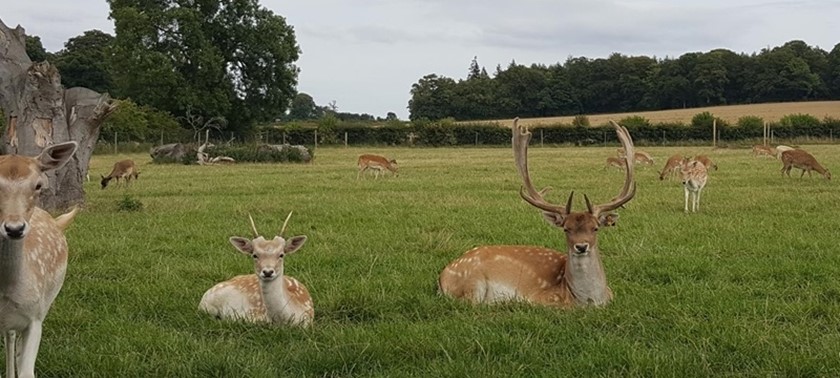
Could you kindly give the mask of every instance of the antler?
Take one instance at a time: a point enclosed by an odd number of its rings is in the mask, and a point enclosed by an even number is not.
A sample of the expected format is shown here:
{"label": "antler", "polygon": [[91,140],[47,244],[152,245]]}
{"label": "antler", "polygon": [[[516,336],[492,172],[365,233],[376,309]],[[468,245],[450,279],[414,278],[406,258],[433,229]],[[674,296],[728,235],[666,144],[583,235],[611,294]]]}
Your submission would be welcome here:
{"label": "antler", "polygon": [[633,142],[629,132],[625,127],[619,125],[611,120],[610,123],[616,130],[617,135],[622,144],[625,151],[625,162],[626,166],[625,173],[625,183],[619,195],[611,201],[605,204],[592,206],[588,198],[585,198],[589,212],[596,216],[600,213],[614,210],[620,207],[629,201],[634,197],[636,188],[634,178],[634,158],[635,154]]}
{"label": "antler", "polygon": [[291,210],[290,212],[287,216],[281,229],[280,230],[279,235],[282,237],[286,229],[288,223],[293,212]]}
{"label": "antler", "polygon": [[527,160],[527,149],[532,135],[524,126],[520,128],[518,125],[518,116],[513,123],[513,134],[512,141],[515,163],[517,169],[523,181],[523,185],[520,190],[520,196],[528,203],[542,210],[562,214],[568,214],[567,210],[571,209],[572,194],[570,194],[566,207],[549,203],[542,197],[551,189],[547,187],[538,192],[534,187],[531,181],[529,174]]}
{"label": "antler", "polygon": [[248,215],[253,233],[254,233],[254,238],[258,238],[260,236],[257,230],[253,219],[250,213],[248,213]]}

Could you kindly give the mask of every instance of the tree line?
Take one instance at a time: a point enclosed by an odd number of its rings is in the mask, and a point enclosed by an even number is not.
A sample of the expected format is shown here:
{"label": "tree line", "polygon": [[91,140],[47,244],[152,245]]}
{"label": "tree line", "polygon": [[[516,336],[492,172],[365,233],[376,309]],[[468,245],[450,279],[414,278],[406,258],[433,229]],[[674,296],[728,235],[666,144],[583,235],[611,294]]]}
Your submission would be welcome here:
{"label": "tree line", "polygon": [[426,75],[412,85],[409,105],[410,119],[442,119],[471,120],[522,117],[538,117],[672,109],[722,105],[813,100],[840,100],[840,43],[829,52],[795,39],[778,47],[762,49],[759,53],[745,54],[723,49],[686,53],[677,58],[660,59],[644,56],[631,56],[615,53],[606,58],[569,57],[565,62],[549,65],[536,64],[525,66],[511,62],[505,69],[498,65],[492,78],[475,58],[471,61],[466,79],[457,80],[435,74]]}

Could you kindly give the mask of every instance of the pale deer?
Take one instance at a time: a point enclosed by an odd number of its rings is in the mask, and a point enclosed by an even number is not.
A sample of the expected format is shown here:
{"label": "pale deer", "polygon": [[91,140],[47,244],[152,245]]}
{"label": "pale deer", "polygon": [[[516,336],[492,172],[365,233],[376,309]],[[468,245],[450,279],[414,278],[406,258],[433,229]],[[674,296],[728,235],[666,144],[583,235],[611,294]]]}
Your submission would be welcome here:
{"label": "pale deer", "polygon": [[790,170],[794,167],[802,170],[800,178],[807,172],[811,178],[811,170],[816,171],[821,174],[827,179],[831,180],[831,175],[830,171],[821,166],[811,154],[801,149],[795,149],[782,152],[782,158],[783,166],[781,170],[783,177],[786,173],[789,178],[790,176]]}
{"label": "pale deer", "polygon": [[[77,143],[72,141],[48,146],[35,158],[12,155],[0,155],[0,329],[5,335],[6,359],[6,377],[34,377],[35,363],[40,345],[44,319],[63,284],[67,266],[68,246],[63,232],[75,215],[76,209],[55,219],[35,203],[47,181],[45,172],[60,169],[71,159],[77,148]],[[22,348],[16,351],[16,346]]]}
{"label": "pale deer", "polygon": [[104,190],[112,179],[116,179],[117,185],[119,185],[120,179],[124,179],[124,186],[128,186],[132,177],[137,180],[139,173],[134,162],[129,159],[122,160],[115,163],[111,172],[108,176],[101,175],[101,188]]}
{"label": "pale deer", "polygon": [[282,236],[289,219],[291,212],[280,231],[279,235],[270,240],[264,239],[258,232],[252,219],[249,214],[254,239],[233,236],[228,240],[241,253],[253,258],[255,274],[241,275],[215,285],[204,293],[199,305],[199,309],[222,319],[244,320],[251,322],[261,322],[306,327],[310,325],[314,316],[313,303],[307,288],[293,277],[284,274],[284,259],[299,250],[307,240],[307,236],[296,236],[286,240]]}
{"label": "pale deer", "polygon": [[[625,178],[623,187],[618,197],[602,205],[592,205],[585,194],[586,211],[571,212],[573,192],[564,206],[548,203],[543,197],[549,188],[538,191],[534,188],[528,171],[527,148],[532,135],[523,127],[518,127],[516,118],[513,127],[513,147],[516,166],[523,183],[519,194],[525,201],[541,210],[544,218],[552,225],[565,231],[567,248],[565,254],[548,248],[533,246],[483,246],[472,249],[445,267],[439,278],[439,289],[442,294],[476,303],[493,303],[505,301],[523,301],[550,306],[567,307],[591,305],[607,305],[614,295],[608,285],[597,242],[597,233],[600,227],[613,226],[619,215],[611,212],[631,200],[635,194],[633,161],[625,159]],[[633,142],[627,129],[611,121],[628,155],[633,152]]]}
{"label": "pale deer", "polygon": [[774,157],[776,154],[776,149],[771,146],[765,145],[753,145],[752,150],[753,156],[767,156]]}
{"label": "pale deer", "polygon": [[681,168],[682,182],[684,187],[685,201],[685,206],[684,211],[689,213],[689,201],[691,196],[692,212],[696,212],[699,208],[700,197],[701,193],[707,182],[708,178],[708,171],[706,165],[697,160],[691,160]]}
{"label": "pale deer", "polygon": [[784,151],[795,150],[796,148],[784,145],[779,145],[775,147],[776,155],[775,155],[777,159],[781,160],[781,156]]}
{"label": "pale deer", "polygon": [[713,169],[717,171],[718,167],[708,156],[704,155],[696,155],[693,160],[699,161],[701,163],[708,169]]}
{"label": "pale deer", "polygon": [[625,165],[625,158],[623,157],[607,157],[606,159],[606,163],[604,167],[604,169],[606,169],[612,167],[618,168],[619,170],[623,170]]}
{"label": "pale deer", "polygon": [[380,173],[386,170],[391,171],[396,178],[398,175],[398,166],[396,160],[390,158],[390,160],[383,156],[371,154],[363,154],[358,157],[358,169],[357,180],[361,177],[362,173],[369,169],[375,170],[375,179],[377,179]]}
{"label": "pale deer", "polygon": [[688,162],[688,158],[680,154],[674,154],[667,160],[665,165],[659,175],[659,179],[662,180],[667,176],[671,179],[678,174],[683,165]]}

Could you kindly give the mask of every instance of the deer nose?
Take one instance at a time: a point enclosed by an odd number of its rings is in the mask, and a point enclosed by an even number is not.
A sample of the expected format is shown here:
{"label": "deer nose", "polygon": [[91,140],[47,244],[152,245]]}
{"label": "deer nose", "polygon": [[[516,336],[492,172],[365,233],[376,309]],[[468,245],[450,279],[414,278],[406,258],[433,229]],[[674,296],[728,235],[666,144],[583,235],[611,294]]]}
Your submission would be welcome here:
{"label": "deer nose", "polygon": [[18,239],[23,238],[26,227],[26,223],[19,223],[17,224],[13,223],[11,224],[9,223],[4,224],[4,229],[7,236],[12,239]]}
{"label": "deer nose", "polygon": [[574,247],[577,253],[584,253],[588,251],[589,245],[588,243],[577,243],[579,244],[575,244]]}
{"label": "deer nose", "polygon": [[262,273],[263,277],[268,278],[270,278],[274,276],[275,272],[273,269],[266,269],[262,271]]}

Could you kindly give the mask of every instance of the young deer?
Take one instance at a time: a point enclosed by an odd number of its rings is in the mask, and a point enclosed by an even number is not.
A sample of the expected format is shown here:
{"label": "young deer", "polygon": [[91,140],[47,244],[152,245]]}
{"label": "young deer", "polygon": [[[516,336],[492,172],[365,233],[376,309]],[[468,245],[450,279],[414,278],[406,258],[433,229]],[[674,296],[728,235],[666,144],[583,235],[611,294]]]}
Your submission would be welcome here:
{"label": "young deer", "polygon": [[291,214],[290,212],[279,234],[269,241],[260,236],[249,214],[254,236],[253,240],[241,237],[230,237],[230,242],[238,251],[253,258],[255,274],[241,275],[215,285],[204,294],[199,305],[199,309],[222,319],[240,319],[251,322],[264,322],[308,327],[314,318],[313,302],[306,287],[293,277],[284,275],[284,258],[300,249],[307,240],[307,236],[295,236],[286,241],[282,236]]}
{"label": "young deer", "polygon": [[681,168],[682,178],[682,182],[684,187],[685,201],[685,212],[689,212],[689,200],[691,195],[692,208],[692,212],[696,212],[699,208],[700,196],[702,191],[705,186],[708,179],[708,175],[706,165],[697,160],[691,160]]}
{"label": "young deer", "polygon": [[[77,143],[72,141],[48,146],[35,158],[12,155],[0,155],[0,329],[5,334],[6,360],[6,377],[34,377],[34,370],[41,339],[43,321],[63,285],[67,264],[68,246],[63,232],[76,214],[76,209],[55,219],[35,204],[46,179],[43,173],[62,168],[76,151]],[[20,350],[16,351],[16,345],[21,346]],[[15,342],[19,336],[21,343]]]}
{"label": "young deer", "polygon": [[604,169],[610,168],[611,167],[615,167],[619,169],[619,170],[623,170],[624,168],[625,162],[625,158],[623,157],[607,157],[606,159],[606,163],[604,167]]}
{"label": "young deer", "polygon": [[696,155],[693,160],[699,161],[701,163],[708,169],[714,169],[716,172],[718,169],[718,167],[708,156],[704,155]]}
{"label": "young deer", "polygon": [[800,149],[795,149],[782,152],[782,158],[783,166],[781,170],[783,177],[786,173],[789,178],[790,176],[790,170],[794,167],[802,170],[800,178],[807,172],[811,178],[811,170],[816,171],[821,174],[827,179],[831,180],[831,173],[817,162],[815,158],[809,153]]}
{"label": "young deer", "polygon": [[660,174],[659,179],[662,180],[667,176],[669,177],[669,180],[678,173],[681,168],[689,159],[680,154],[673,154],[667,161]]}
{"label": "young deer", "polygon": [[[654,159],[649,153],[642,151],[637,150],[634,154],[634,158],[636,163],[650,165],[654,164]],[[619,148],[615,151],[617,151],[617,157],[621,158],[625,157],[625,151],[623,148]]]}
{"label": "young deer", "polygon": [[753,156],[768,156],[772,157],[776,155],[776,150],[772,146],[764,145],[753,145],[752,150]]}
{"label": "young deer", "polygon": [[359,170],[357,176],[357,180],[361,177],[362,173],[369,169],[373,169],[375,172],[375,179],[377,179],[380,173],[386,170],[393,172],[394,176],[398,176],[398,166],[396,160],[388,159],[383,156],[371,154],[364,154],[359,156],[357,163]]}
{"label": "young deer", "polygon": [[111,172],[108,176],[101,176],[101,188],[104,190],[112,179],[116,179],[118,186],[121,178],[124,179],[126,188],[129,185],[131,178],[137,179],[139,175],[139,172],[136,167],[134,161],[127,159],[115,163]]}
{"label": "young deer", "polygon": [[[513,128],[513,147],[516,165],[523,183],[519,194],[525,201],[541,210],[544,218],[552,225],[564,230],[566,237],[566,255],[548,248],[533,246],[483,246],[472,249],[445,267],[439,278],[439,289],[442,294],[476,303],[492,303],[514,300],[553,306],[568,307],[591,305],[605,305],[610,302],[613,296],[607,282],[597,242],[598,227],[613,226],[619,215],[609,212],[618,208],[632,199],[635,193],[634,171],[632,159],[625,159],[625,178],[623,187],[618,197],[604,205],[592,205],[585,195],[587,210],[582,212],[571,212],[573,193],[564,207],[546,202],[543,197],[549,188],[538,191],[534,188],[529,175],[527,160],[527,150],[531,135],[524,127],[520,128],[515,118]],[[633,154],[633,142],[627,129],[611,121],[628,155]]]}

